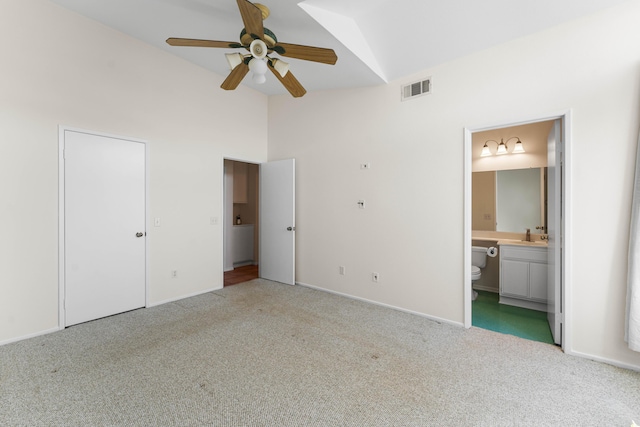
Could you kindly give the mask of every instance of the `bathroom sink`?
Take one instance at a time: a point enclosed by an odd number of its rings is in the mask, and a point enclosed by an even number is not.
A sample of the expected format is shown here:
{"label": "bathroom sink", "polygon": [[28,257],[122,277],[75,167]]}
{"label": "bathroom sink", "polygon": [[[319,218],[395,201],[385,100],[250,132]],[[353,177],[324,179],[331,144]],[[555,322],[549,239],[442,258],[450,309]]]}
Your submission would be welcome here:
{"label": "bathroom sink", "polygon": [[520,242],[524,244],[531,245],[547,245],[547,241],[531,241],[521,240]]}

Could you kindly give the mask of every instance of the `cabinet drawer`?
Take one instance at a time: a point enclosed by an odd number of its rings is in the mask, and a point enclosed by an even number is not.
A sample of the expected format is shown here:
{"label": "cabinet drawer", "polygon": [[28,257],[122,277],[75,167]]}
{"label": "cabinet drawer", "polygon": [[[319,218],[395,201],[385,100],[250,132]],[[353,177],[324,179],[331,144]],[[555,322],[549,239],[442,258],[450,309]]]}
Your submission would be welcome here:
{"label": "cabinet drawer", "polygon": [[520,259],[530,261],[547,262],[547,248],[538,248],[517,246],[502,245],[500,246],[501,254],[502,258],[509,258]]}

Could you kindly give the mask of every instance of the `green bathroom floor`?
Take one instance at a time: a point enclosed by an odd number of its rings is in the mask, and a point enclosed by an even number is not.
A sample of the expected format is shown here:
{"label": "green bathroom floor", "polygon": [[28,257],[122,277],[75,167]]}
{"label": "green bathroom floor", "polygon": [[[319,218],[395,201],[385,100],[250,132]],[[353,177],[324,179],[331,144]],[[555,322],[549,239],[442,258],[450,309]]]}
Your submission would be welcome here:
{"label": "green bathroom floor", "polygon": [[499,295],[495,293],[483,291],[478,291],[478,298],[472,303],[472,325],[477,327],[536,341],[553,344],[553,340],[550,328],[547,319],[547,313],[539,311],[521,308],[498,303]]}

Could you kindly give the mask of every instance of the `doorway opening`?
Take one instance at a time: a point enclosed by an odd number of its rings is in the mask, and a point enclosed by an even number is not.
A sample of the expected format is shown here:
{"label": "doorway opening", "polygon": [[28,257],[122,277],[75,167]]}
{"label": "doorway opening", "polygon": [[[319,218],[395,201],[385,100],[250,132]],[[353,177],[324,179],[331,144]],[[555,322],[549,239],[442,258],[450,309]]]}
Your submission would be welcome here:
{"label": "doorway opening", "polygon": [[[465,302],[465,327],[475,326],[538,341],[565,346],[567,341],[565,319],[567,272],[565,260],[567,251],[564,221],[566,214],[568,118],[567,114],[474,129],[465,129]],[[480,273],[472,265],[486,248],[486,263],[480,266]],[[495,151],[503,140],[507,146],[507,155],[497,155]],[[524,146],[524,153],[512,153],[517,140]],[[484,145],[489,147],[490,155],[481,156]]]}
{"label": "doorway opening", "polygon": [[224,247],[224,286],[229,286],[245,282],[259,277],[258,271],[259,259],[259,238],[260,234],[259,225],[259,164],[224,159],[224,213],[223,217]]}

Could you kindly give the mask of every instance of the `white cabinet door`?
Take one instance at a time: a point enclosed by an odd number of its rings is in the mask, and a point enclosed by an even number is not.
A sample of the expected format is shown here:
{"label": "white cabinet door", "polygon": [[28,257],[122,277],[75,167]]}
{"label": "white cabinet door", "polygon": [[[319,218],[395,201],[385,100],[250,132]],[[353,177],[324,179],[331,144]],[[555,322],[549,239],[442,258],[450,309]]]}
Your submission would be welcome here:
{"label": "white cabinet door", "polygon": [[253,262],[254,246],[254,228],[253,224],[246,224],[248,225],[233,226],[233,263],[242,263]]}
{"label": "white cabinet door", "polygon": [[530,280],[529,287],[529,298],[545,302],[547,301],[547,285],[548,265],[543,263],[539,263],[531,262],[529,268],[529,276]]}
{"label": "white cabinet door", "polygon": [[529,263],[524,261],[506,260],[502,260],[500,284],[501,286],[501,294],[524,298],[528,298],[529,276]]}

